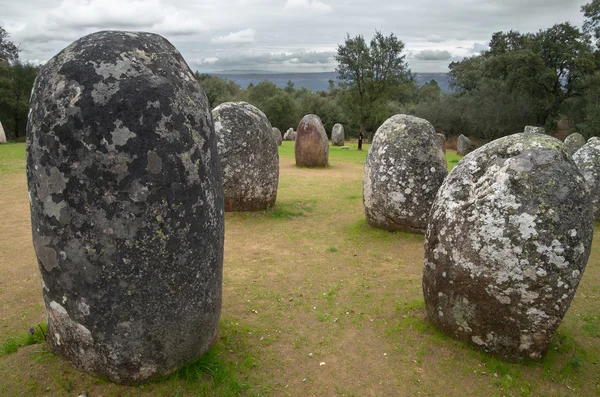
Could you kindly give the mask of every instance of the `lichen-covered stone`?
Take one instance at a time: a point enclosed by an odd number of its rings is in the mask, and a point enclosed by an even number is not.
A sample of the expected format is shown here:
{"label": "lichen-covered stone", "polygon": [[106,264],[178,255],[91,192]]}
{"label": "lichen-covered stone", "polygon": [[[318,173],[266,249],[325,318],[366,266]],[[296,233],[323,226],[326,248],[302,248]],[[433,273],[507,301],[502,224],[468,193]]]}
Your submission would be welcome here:
{"label": "lichen-covered stone", "polygon": [[457,154],[461,156],[464,156],[469,153],[471,144],[471,140],[464,135],[462,134],[458,137],[457,144]]}
{"label": "lichen-covered stone", "polygon": [[313,114],[310,114],[303,117],[296,130],[295,145],[295,158],[297,166],[316,167],[324,167],[328,165],[329,147],[329,141],[321,121],[319,117]]}
{"label": "lichen-covered stone", "polygon": [[446,139],[445,135],[440,133],[436,133],[436,136],[438,140],[438,142],[441,147],[443,152],[446,153]]}
{"label": "lichen-covered stone", "polygon": [[375,135],[365,163],[363,186],[363,200],[366,218],[370,226],[393,231],[401,230],[410,232],[425,233],[430,209],[437,192],[448,172],[446,160],[437,140],[433,126],[427,120],[407,115],[395,115],[384,122]]}
{"label": "lichen-covered stone", "polygon": [[580,149],[586,144],[586,140],[585,139],[581,134],[577,133],[573,133],[568,136],[567,137],[564,142],[565,148],[567,151],[571,156]]}
{"label": "lichen-covered stone", "polygon": [[446,334],[507,360],[536,359],[544,355],[574,295],[589,256],[593,230],[592,209],[584,179],[560,141],[546,135],[520,133],[496,140],[467,155],[449,174],[439,191],[432,209],[425,244],[423,287],[426,308],[429,319]]}
{"label": "lichen-covered stone", "polygon": [[279,176],[279,158],[277,146],[273,137],[273,128],[264,113],[252,105],[245,102],[227,102],[218,106],[212,111],[218,142],[218,150],[222,168],[225,211],[261,211],[273,206],[276,200]]}
{"label": "lichen-covered stone", "polygon": [[546,134],[545,129],[544,127],[532,126],[525,126],[524,129],[524,133],[529,134]]}
{"label": "lichen-covered stone", "polygon": [[280,146],[282,143],[282,136],[281,132],[278,128],[274,127],[272,128],[273,136],[277,145]]}
{"label": "lichen-covered stone", "polygon": [[4,129],[1,122],[0,123],[0,144],[5,143],[7,143],[7,141]]}
{"label": "lichen-covered stone", "polygon": [[295,135],[294,137],[295,130],[294,132],[293,128],[289,128],[286,132],[283,137],[283,140],[288,141],[294,141],[295,139]]}
{"label": "lichen-covered stone", "polygon": [[33,240],[40,270],[48,324],[47,340],[53,352],[67,358],[76,368],[94,373],[119,383],[134,384],[169,372],[206,352],[216,339],[220,320],[224,225],[221,174],[213,125],[206,96],[179,52],[165,38],[147,33],[104,31],[85,36],[67,47],[43,66],[34,84],[27,130],[27,169]]}
{"label": "lichen-covered stone", "polygon": [[595,220],[600,220],[600,138],[596,137],[591,137],[587,143],[572,156],[573,160],[580,170],[590,191],[590,196],[593,206],[593,216]]}
{"label": "lichen-covered stone", "polygon": [[342,124],[336,123],[333,127],[331,134],[331,140],[333,145],[336,146],[343,146],[345,141],[344,128]]}

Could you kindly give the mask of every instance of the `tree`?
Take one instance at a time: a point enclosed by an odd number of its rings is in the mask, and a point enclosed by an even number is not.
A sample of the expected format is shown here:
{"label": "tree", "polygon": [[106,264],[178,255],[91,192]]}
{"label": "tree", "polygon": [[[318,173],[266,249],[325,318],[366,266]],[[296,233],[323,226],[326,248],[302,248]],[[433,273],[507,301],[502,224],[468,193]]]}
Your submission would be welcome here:
{"label": "tree", "polygon": [[0,25],[0,62],[4,62],[12,64],[18,61],[19,55],[19,49],[15,44],[8,40],[9,35]]}
{"label": "tree", "polygon": [[583,12],[586,19],[583,26],[584,31],[589,34],[593,34],[596,40],[596,46],[600,48],[600,0],[594,0],[586,4],[581,7],[581,12]]}
{"label": "tree", "polygon": [[348,34],[344,43],[338,46],[335,58],[338,63],[336,70],[339,76],[340,87],[346,90],[343,102],[348,114],[356,118],[360,126],[360,132],[364,134],[368,123],[372,117],[375,108],[384,104],[401,85],[412,82],[410,71],[405,61],[404,44],[392,33],[386,38],[377,30],[369,46],[361,35],[351,38]]}
{"label": "tree", "polygon": [[220,78],[219,77],[207,74],[201,74],[196,71],[195,76],[206,94],[211,108],[213,108],[224,102],[230,101],[240,93],[241,89],[234,81]]}
{"label": "tree", "polygon": [[37,68],[29,64],[24,64],[17,62],[13,66],[5,62],[0,64],[0,117],[6,130],[7,134],[14,138],[18,138],[24,135],[27,119],[29,104],[29,98],[37,72]]}

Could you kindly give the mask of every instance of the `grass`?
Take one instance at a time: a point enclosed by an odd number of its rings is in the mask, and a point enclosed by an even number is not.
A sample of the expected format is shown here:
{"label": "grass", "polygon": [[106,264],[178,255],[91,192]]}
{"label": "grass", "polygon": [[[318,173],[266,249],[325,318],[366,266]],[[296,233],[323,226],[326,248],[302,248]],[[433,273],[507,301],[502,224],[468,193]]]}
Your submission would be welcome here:
{"label": "grass", "polygon": [[[590,261],[571,306],[543,360],[523,363],[506,363],[442,334],[427,320],[421,288],[424,236],[404,233],[392,233],[367,226],[362,205],[362,174],[368,148],[358,153],[355,143],[349,142],[350,150],[330,147],[330,166],[324,169],[297,168],[294,163],[293,142],[284,142],[280,149],[280,182],[276,206],[268,211],[253,213],[226,213],[222,319],[217,342],[206,355],[168,375],[138,387],[119,386],[74,370],[66,361],[48,352],[45,343],[29,345],[28,324],[43,322],[45,317],[36,260],[31,243],[23,144],[0,146],[0,201],[6,204],[0,223],[0,371],[0,395],[35,395],[72,396],[86,392],[91,396],[333,396],[397,395],[402,396],[600,396],[600,248],[600,234],[596,233]],[[461,159],[450,151],[445,155],[450,168]]]}
{"label": "grass", "polygon": [[46,332],[46,324],[41,324],[30,328],[27,332],[20,335],[13,336],[8,338],[5,342],[0,345],[0,357],[15,353],[19,350],[19,348],[36,344],[42,343],[45,339],[44,337]]}

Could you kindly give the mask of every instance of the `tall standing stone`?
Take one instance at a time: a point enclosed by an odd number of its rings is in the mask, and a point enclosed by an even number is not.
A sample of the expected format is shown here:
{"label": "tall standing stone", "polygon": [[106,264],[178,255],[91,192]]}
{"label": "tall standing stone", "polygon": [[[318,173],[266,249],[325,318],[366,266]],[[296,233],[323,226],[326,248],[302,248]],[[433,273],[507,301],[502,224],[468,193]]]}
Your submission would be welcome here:
{"label": "tall standing stone", "polygon": [[443,152],[446,153],[446,139],[445,135],[440,133],[436,133],[436,136],[438,140],[438,142],[441,147]]}
{"label": "tall standing stone", "polygon": [[252,105],[245,102],[227,102],[218,106],[212,111],[218,142],[218,150],[222,168],[225,211],[261,211],[273,206],[276,200],[279,175],[279,158],[277,146],[273,137],[273,130],[270,123],[264,113]]}
{"label": "tall standing stone", "polygon": [[27,130],[27,172],[31,211],[33,241],[41,275],[48,324],[47,341],[54,352],[66,358],[77,368],[95,373],[117,383],[134,384],[167,373],[206,352],[215,341],[220,317],[224,228],[222,186],[216,139],[206,96],[179,52],[161,36],[148,33],[105,31],[85,36],[68,46],[43,66],[34,84]]}
{"label": "tall standing stone", "polygon": [[273,136],[277,145],[280,146],[282,143],[282,136],[281,132],[278,128],[274,127],[272,127]]}
{"label": "tall standing stone", "polygon": [[303,117],[296,131],[295,155],[296,165],[310,167],[324,167],[328,165],[329,143],[325,130],[319,117],[313,114],[310,114]]}
{"label": "tall standing stone", "polygon": [[572,156],[573,160],[580,170],[590,191],[590,196],[593,206],[593,216],[595,220],[600,220],[600,138],[596,137],[591,137],[587,143]]}
{"label": "tall standing stone", "polygon": [[4,129],[1,122],[0,123],[0,144],[7,143],[7,141]]}
{"label": "tall standing stone", "polygon": [[465,136],[466,135],[461,134],[458,139],[457,142],[457,154],[461,156],[464,156],[469,153],[471,143],[470,139]]}
{"label": "tall standing stone", "polygon": [[294,140],[293,135],[294,135],[294,131],[293,128],[289,128],[286,132],[283,137],[283,140],[289,141],[293,141]]}
{"label": "tall standing stone", "polygon": [[345,141],[344,128],[342,124],[336,123],[333,127],[331,134],[331,140],[333,145],[336,146],[343,146]]}
{"label": "tall standing stone", "polygon": [[572,133],[565,139],[564,144],[567,151],[571,156],[574,154],[586,144],[586,140],[581,134],[577,133]]}
{"label": "tall standing stone", "polygon": [[592,208],[583,177],[560,141],[546,135],[532,134],[514,134],[494,141],[467,155],[449,174],[439,191],[432,209],[425,242],[425,262],[423,278],[423,290],[428,317],[437,327],[450,336],[473,345],[506,360],[538,359],[544,355],[575,293],[589,257],[593,231]]}
{"label": "tall standing stone", "polygon": [[376,132],[365,163],[363,186],[363,200],[367,221],[370,226],[393,231],[397,230],[420,233],[425,233],[430,209],[437,192],[448,172],[445,157],[440,147],[433,127],[427,120],[407,115],[395,115],[384,122]]}

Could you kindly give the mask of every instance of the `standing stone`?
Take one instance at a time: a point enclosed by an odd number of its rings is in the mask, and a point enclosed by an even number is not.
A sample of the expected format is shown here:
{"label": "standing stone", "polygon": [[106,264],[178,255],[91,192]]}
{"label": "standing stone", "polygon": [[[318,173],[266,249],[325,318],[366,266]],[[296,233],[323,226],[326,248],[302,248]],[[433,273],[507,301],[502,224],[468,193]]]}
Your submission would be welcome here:
{"label": "standing stone", "polygon": [[278,128],[274,127],[272,127],[273,136],[278,147],[279,146],[282,144],[282,136],[281,132]]}
{"label": "standing stone", "polygon": [[442,149],[443,153],[446,153],[446,139],[445,135],[440,133],[436,133],[436,136],[438,140],[438,142]]}
{"label": "standing stone", "polygon": [[331,138],[333,146],[343,146],[344,144],[345,139],[344,132],[344,128],[341,124],[337,123],[333,127],[331,134]]}
{"label": "standing stone", "polygon": [[437,327],[450,336],[478,347],[492,354],[508,360],[537,359],[544,355],[574,295],[589,256],[593,230],[592,207],[583,177],[564,149],[563,143],[547,135],[531,134],[516,134],[493,141],[468,155],[449,174],[439,191],[432,209],[425,242],[425,264],[423,278],[423,290],[428,317]]}
{"label": "standing stone", "polygon": [[363,186],[363,201],[368,224],[373,227],[394,231],[403,231],[424,233],[427,227],[428,215],[436,194],[448,172],[445,157],[439,145],[433,126],[426,120],[417,117],[405,115],[395,115],[388,119],[376,132],[365,163]]}
{"label": "standing stone", "polygon": [[31,211],[33,241],[41,275],[48,325],[47,340],[53,352],[66,358],[76,367],[119,383],[135,384],[169,372],[206,352],[215,341],[220,320],[224,229],[222,186],[216,139],[206,96],[179,52],[165,38],[151,33],[104,31],[85,36],[68,46],[43,66],[34,83],[27,129],[27,173]]}
{"label": "standing stone", "polygon": [[7,141],[4,129],[1,122],[0,123],[0,144],[7,143]]}
{"label": "standing stone", "polygon": [[587,143],[572,156],[573,160],[580,170],[590,191],[590,196],[593,206],[593,216],[595,220],[600,220],[600,138],[596,137],[591,137]]}
{"label": "standing stone", "polygon": [[581,134],[577,133],[572,133],[565,139],[564,144],[567,151],[571,156],[580,149],[586,144],[586,140]]}
{"label": "standing stone", "polygon": [[217,145],[222,168],[225,211],[261,211],[273,206],[276,200],[279,175],[279,158],[277,146],[273,137],[273,130],[270,123],[264,113],[252,105],[245,102],[227,102],[216,107],[212,112],[218,141]]}
{"label": "standing stone", "polygon": [[525,126],[524,131],[524,133],[529,134],[546,134],[545,129],[544,127],[532,126]]}
{"label": "standing stone", "polygon": [[329,145],[329,141],[320,118],[313,114],[307,114],[300,122],[296,131],[295,156],[296,165],[310,167],[325,167],[328,165]]}
{"label": "standing stone", "polygon": [[457,154],[461,156],[465,156],[469,152],[471,144],[471,143],[470,139],[465,136],[466,135],[461,134],[458,139],[457,142]]}
{"label": "standing stone", "polygon": [[296,141],[297,135],[297,131],[292,130],[290,133],[290,140],[292,141]]}
{"label": "standing stone", "polygon": [[290,141],[294,140],[293,137],[294,132],[293,128],[289,128],[286,132],[283,137],[283,140]]}

